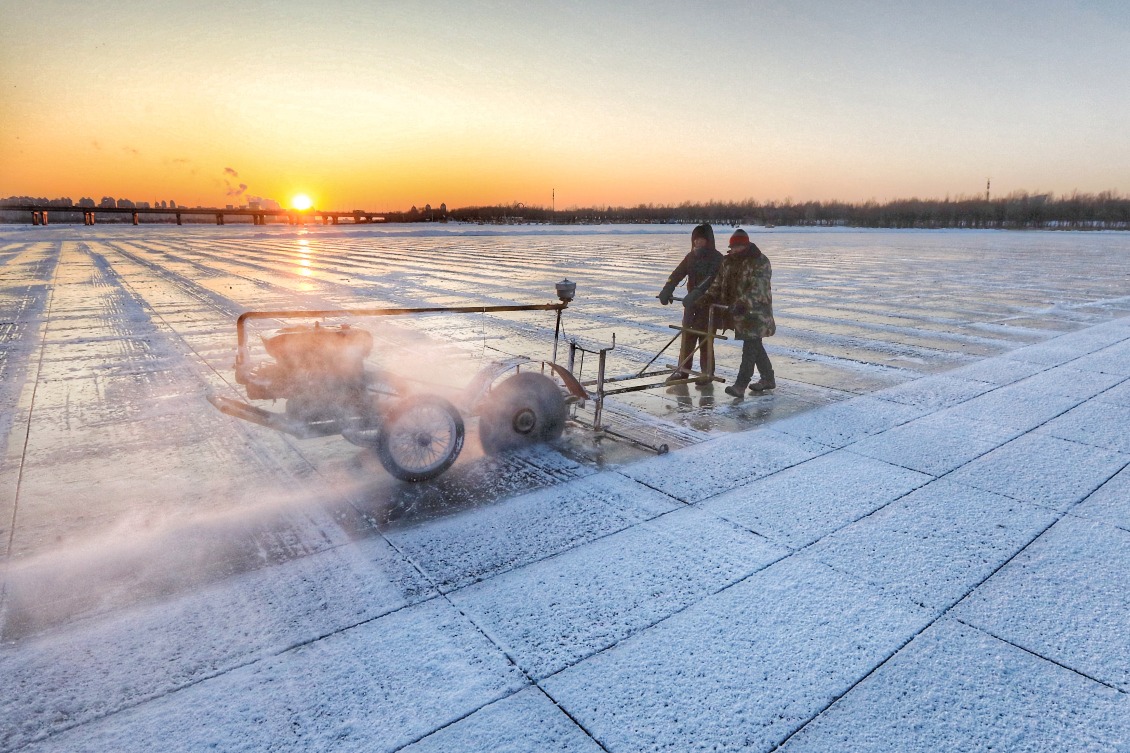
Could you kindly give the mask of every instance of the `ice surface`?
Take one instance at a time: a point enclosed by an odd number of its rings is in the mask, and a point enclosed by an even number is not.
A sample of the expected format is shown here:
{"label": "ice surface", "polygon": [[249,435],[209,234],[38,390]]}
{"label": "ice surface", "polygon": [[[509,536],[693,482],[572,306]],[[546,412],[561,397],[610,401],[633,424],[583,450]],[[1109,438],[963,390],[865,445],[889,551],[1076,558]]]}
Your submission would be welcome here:
{"label": "ice surface", "polygon": [[995,385],[989,382],[959,378],[947,375],[920,378],[900,385],[875,392],[872,396],[891,401],[917,407],[936,409],[953,405],[994,389]]}
{"label": "ice surface", "polygon": [[609,750],[770,750],[915,635],[928,621],[924,611],[900,599],[882,594],[807,558],[792,558],[778,563],[644,633],[544,681],[545,691]]}
{"label": "ice surface", "polygon": [[913,641],[884,666],[781,748],[782,753],[811,753],[846,750],[855,753],[930,753],[941,751],[1056,753],[1065,750],[1110,753],[1121,751],[1130,734],[1130,697],[952,620],[942,620]]}
{"label": "ice surface", "polygon": [[1040,504],[1062,511],[1082,500],[1130,462],[1130,456],[1050,436],[1032,433],[1020,437],[948,474],[947,479],[1023,500]]}
{"label": "ice surface", "polygon": [[813,441],[763,429],[734,437],[710,441],[682,450],[677,459],[663,455],[630,466],[622,472],[649,487],[663,492],[683,501],[703,499],[734,488],[829,451],[831,448]]}
{"label": "ice surface", "polygon": [[419,742],[402,749],[406,753],[472,753],[476,751],[495,753],[600,753],[603,749],[576,724],[538,688],[529,688],[496,703],[487,706],[450,726],[441,729]]}
{"label": "ice surface", "polygon": [[1130,566],[1126,554],[1130,545],[1130,532],[1103,523],[1066,517],[992,578],[953,612],[959,619],[1043,657],[1126,692],[1130,691],[1130,622]]}
{"label": "ice surface", "polygon": [[945,410],[941,415],[991,423],[1019,431],[1030,431],[1083,402],[1086,398],[1072,395],[1050,392],[1029,386],[1020,381],[989,392]]}
{"label": "ice surface", "polygon": [[936,476],[941,476],[998,447],[1020,435],[1020,431],[984,421],[972,420],[943,412],[939,412],[922,417],[875,435],[864,438],[850,445],[849,451]]}
{"label": "ice surface", "polygon": [[816,458],[766,477],[756,484],[750,484],[699,503],[702,509],[723,517],[762,535],[796,549],[803,547],[877,510],[929,481],[929,476],[857,455],[846,450],[839,450]]}
{"label": "ice surface", "polygon": [[1118,452],[1130,457],[1130,406],[1114,405],[1096,400],[1081,405],[1052,420],[1037,430],[1038,432]]}
{"label": "ice surface", "polygon": [[[60,733],[27,750],[90,751],[137,750],[197,751],[211,749],[230,751],[278,749],[392,751],[523,687],[526,682],[519,671],[447,602],[437,599],[334,633],[254,663],[235,668],[208,682],[198,683],[102,719]],[[71,696],[72,709],[82,708],[85,698]]]}
{"label": "ice surface", "polygon": [[828,565],[939,611],[959,600],[1056,520],[1051,512],[1030,504],[938,479],[861,520],[819,541],[811,550],[817,558]]}
{"label": "ice surface", "polygon": [[[0,730],[0,745],[3,749],[83,724],[194,685],[350,627],[364,623],[434,595],[420,575],[381,539],[355,546],[345,546],[251,573],[232,585],[208,587],[158,609],[135,609],[67,631],[25,641],[17,651],[0,651],[0,718],[7,720]],[[39,605],[9,603],[9,620]],[[36,594],[17,592],[19,600],[33,600]]]}
{"label": "ice surface", "polygon": [[869,397],[860,397],[831,406],[817,414],[811,412],[791,417],[775,423],[774,429],[794,436],[807,438],[834,447],[842,447],[864,437],[884,431],[919,417],[930,409]]}
{"label": "ice surface", "polygon": [[959,367],[946,373],[948,377],[968,380],[993,383],[999,385],[1011,384],[1043,371],[1048,367],[1028,362],[1012,359],[1005,357],[1000,357],[983,360],[966,366]]}
{"label": "ice surface", "polygon": [[1130,532],[1130,466],[1121,471],[1072,510],[1073,514],[1093,519],[1098,519]]}
{"label": "ice surface", "polygon": [[448,590],[537,561],[657,516],[679,506],[676,501],[611,471],[570,482],[565,485],[516,497],[485,509],[460,514],[425,525],[389,532],[390,541],[441,589]]}
{"label": "ice surface", "polygon": [[[448,474],[426,485],[399,484],[366,452],[333,438],[302,442],[221,415],[203,400],[208,389],[233,397],[234,317],[247,309],[544,303],[562,276],[578,281],[578,296],[564,317],[565,334],[605,346],[617,332],[612,373],[635,373],[669,337],[679,311],[654,301],[659,282],[687,250],[688,227],[0,228],[0,541],[8,547],[0,599],[0,751],[31,750],[726,750],[989,750],[1119,750],[1127,746],[1130,451],[1125,442],[1130,394],[1130,234],[754,230],[772,261],[780,332],[766,343],[777,367],[778,391],[736,402],[717,392],[651,390],[608,402],[617,427],[636,426],[649,441],[694,445],[657,458],[623,443],[612,453],[575,428],[560,446],[484,458],[471,416],[465,452]],[[512,353],[547,357],[554,317],[473,316],[381,323],[375,362],[394,362],[423,383],[464,384],[483,362]],[[720,375],[733,379],[739,344],[719,342]],[[1051,270],[1046,259],[1067,253],[1074,263]]]}
{"label": "ice surface", "polygon": [[671,614],[742,579],[784,555],[787,550],[769,544],[765,539],[694,509],[682,509],[516,572],[510,572],[453,594],[453,602],[499,643],[521,668],[536,679],[547,676],[652,625]]}

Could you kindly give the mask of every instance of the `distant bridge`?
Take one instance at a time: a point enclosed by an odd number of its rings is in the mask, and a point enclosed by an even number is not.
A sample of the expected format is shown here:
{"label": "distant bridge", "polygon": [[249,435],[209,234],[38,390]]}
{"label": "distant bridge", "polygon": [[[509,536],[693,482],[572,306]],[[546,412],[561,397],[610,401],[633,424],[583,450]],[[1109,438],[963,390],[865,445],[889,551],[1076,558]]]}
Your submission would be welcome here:
{"label": "distant bridge", "polygon": [[140,215],[150,215],[175,216],[176,225],[183,225],[183,216],[194,215],[214,217],[216,225],[225,225],[225,217],[251,217],[254,225],[267,225],[267,218],[284,218],[289,225],[300,225],[308,222],[337,225],[343,217],[357,224],[365,223],[384,222],[386,218],[375,213],[362,210],[347,211],[263,209],[240,208],[236,209],[205,208],[107,207],[37,205],[22,205],[0,206],[0,212],[31,212],[32,225],[47,225],[51,214],[66,212],[82,213],[84,225],[94,225],[98,214],[131,214],[134,226],[140,224]]}

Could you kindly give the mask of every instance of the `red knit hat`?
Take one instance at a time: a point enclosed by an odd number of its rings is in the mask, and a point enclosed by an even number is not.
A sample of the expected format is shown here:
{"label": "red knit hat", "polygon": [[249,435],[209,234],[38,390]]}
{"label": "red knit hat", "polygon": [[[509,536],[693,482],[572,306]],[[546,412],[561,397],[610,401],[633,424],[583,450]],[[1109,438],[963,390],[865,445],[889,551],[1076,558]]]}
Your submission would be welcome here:
{"label": "red knit hat", "polygon": [[750,240],[747,232],[740,228],[735,230],[729,240],[729,246],[732,247],[742,245],[750,245]]}

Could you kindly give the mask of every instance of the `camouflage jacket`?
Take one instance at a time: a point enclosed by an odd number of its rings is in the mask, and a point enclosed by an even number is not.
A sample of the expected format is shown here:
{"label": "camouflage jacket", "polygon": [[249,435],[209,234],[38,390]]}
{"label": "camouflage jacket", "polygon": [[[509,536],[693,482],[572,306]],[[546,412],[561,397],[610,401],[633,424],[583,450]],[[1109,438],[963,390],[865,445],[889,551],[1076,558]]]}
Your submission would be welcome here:
{"label": "camouflage jacket", "polygon": [[745,253],[732,253],[724,257],[719,271],[700,299],[702,305],[717,303],[729,306],[736,337],[742,339],[772,336],[775,332],[775,323],[772,310],[771,269],[770,260],[753,243]]}

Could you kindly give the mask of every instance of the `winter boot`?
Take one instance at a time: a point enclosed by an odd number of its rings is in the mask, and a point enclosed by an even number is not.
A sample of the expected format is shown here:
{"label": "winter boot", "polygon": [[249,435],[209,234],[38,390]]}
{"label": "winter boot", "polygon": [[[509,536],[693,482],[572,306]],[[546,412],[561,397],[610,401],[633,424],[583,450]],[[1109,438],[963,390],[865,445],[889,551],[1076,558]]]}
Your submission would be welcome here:
{"label": "winter boot", "polygon": [[738,398],[742,398],[744,393],[744,388],[735,385],[731,385],[724,388],[725,393],[733,397]]}
{"label": "winter boot", "polygon": [[761,376],[757,382],[749,385],[749,389],[751,392],[760,393],[769,390],[775,389],[776,386],[774,377],[772,373]]}

